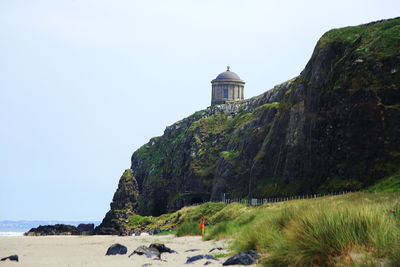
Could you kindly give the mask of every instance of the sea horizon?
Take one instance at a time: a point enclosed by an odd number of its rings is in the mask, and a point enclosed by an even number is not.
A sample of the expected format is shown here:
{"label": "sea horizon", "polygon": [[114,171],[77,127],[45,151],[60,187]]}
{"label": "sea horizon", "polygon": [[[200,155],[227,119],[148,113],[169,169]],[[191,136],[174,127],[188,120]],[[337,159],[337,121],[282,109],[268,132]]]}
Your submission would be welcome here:
{"label": "sea horizon", "polygon": [[0,237],[10,237],[19,236],[23,236],[25,232],[0,232]]}
{"label": "sea horizon", "polygon": [[48,225],[63,224],[77,226],[80,224],[88,224],[92,223],[96,226],[100,224],[100,221],[71,221],[51,220],[0,220],[0,236],[21,236],[25,233],[29,231],[30,229],[35,228],[41,225]]}

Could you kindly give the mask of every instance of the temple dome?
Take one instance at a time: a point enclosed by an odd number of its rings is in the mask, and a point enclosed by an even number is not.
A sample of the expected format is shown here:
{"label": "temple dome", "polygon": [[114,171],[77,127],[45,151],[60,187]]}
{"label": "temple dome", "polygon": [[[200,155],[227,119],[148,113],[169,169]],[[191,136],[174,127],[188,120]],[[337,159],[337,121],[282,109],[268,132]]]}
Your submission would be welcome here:
{"label": "temple dome", "polygon": [[241,81],[240,77],[235,73],[231,71],[230,70],[229,66],[226,71],[219,74],[214,81],[219,80],[230,80]]}
{"label": "temple dome", "polygon": [[230,67],[228,66],[226,71],[219,74],[215,79],[211,81],[212,86],[212,90],[211,105],[222,104],[243,100],[244,96],[243,91],[245,82],[235,73],[230,71]]}

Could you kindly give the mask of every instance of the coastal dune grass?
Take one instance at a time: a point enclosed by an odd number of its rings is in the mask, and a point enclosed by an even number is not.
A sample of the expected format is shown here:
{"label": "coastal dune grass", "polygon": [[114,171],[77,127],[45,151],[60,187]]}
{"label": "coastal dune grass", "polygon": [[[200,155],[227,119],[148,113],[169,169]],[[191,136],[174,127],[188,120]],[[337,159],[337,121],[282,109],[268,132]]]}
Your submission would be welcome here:
{"label": "coastal dune grass", "polygon": [[[301,215],[290,220],[286,226],[275,230],[274,236],[280,235],[281,241],[275,246],[269,247],[271,255],[266,258],[266,263],[273,265],[286,265],[321,266],[331,266],[340,263],[340,264],[353,263],[356,259],[352,259],[352,253],[357,255],[360,261],[365,262],[365,256],[371,254],[377,258],[392,258],[393,261],[400,260],[398,253],[398,242],[399,235],[394,221],[389,218],[380,211],[373,208],[341,207],[334,209],[329,205],[325,205],[309,211],[303,210]],[[268,229],[264,229],[265,235],[269,236]],[[264,224],[264,228],[269,226]]]}
{"label": "coastal dune grass", "polygon": [[387,266],[393,266],[400,261],[399,196],[386,196],[382,193],[380,197],[374,196],[369,197],[368,194],[357,193],[350,196],[332,197],[321,199],[288,202],[280,207],[266,206],[257,209],[257,214],[251,222],[242,226],[238,224],[240,217],[231,222],[216,225],[210,234],[212,238],[221,236],[234,238],[232,247],[238,251],[256,249],[264,255],[262,261],[265,266],[374,266],[378,265]]}
{"label": "coastal dune grass", "polygon": [[260,261],[263,266],[396,266],[400,259],[400,193],[371,193],[362,192],[343,195],[265,204],[257,207],[251,207],[238,203],[225,204],[221,203],[207,203],[197,206],[183,208],[176,212],[158,217],[131,217],[132,225],[140,225],[147,224],[147,227],[161,227],[174,225],[177,236],[190,235],[200,235],[201,231],[199,227],[201,216],[206,216],[206,240],[227,238],[231,240],[231,249],[236,252],[252,249],[257,250],[262,256]]}

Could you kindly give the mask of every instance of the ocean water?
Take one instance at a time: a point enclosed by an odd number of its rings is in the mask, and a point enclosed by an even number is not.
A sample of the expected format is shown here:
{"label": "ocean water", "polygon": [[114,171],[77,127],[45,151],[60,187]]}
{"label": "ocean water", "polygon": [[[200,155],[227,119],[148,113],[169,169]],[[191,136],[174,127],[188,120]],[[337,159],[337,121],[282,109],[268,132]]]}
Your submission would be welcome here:
{"label": "ocean water", "polygon": [[5,221],[0,221],[0,236],[21,236],[26,232],[28,232],[31,228],[35,228],[41,225],[67,224],[76,226],[81,223],[94,223],[96,227],[100,222],[94,221],[96,222],[80,221],[30,221],[22,220],[18,221],[4,220]]}
{"label": "ocean water", "polygon": [[0,232],[0,237],[3,236],[23,236],[24,232]]}

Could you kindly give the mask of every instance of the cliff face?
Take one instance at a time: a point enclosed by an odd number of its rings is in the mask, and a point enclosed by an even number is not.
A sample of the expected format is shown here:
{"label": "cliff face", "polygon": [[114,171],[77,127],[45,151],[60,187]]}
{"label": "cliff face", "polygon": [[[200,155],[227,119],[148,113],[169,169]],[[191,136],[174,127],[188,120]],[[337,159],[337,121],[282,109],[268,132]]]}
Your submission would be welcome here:
{"label": "cliff face", "polygon": [[157,215],[179,208],[183,205],[212,199],[219,200],[225,195],[231,197],[263,197],[349,189],[358,189],[368,185],[380,178],[391,174],[400,168],[400,18],[358,26],[332,30],[323,35],[317,44],[310,60],[299,76],[276,87],[259,96],[237,103],[213,106],[198,112],[166,128],[163,136],[152,139],[133,154],[131,168],[137,180],[140,191],[138,213],[144,215]]}
{"label": "cliff face", "polygon": [[137,202],[138,198],[138,187],[136,179],[134,177],[131,169],[127,169],[123,174],[119,181],[118,188],[114,195],[110,208],[102,222],[95,230],[95,234],[118,234],[123,233],[127,230],[125,226],[127,222],[129,216],[134,215],[138,204]]}

